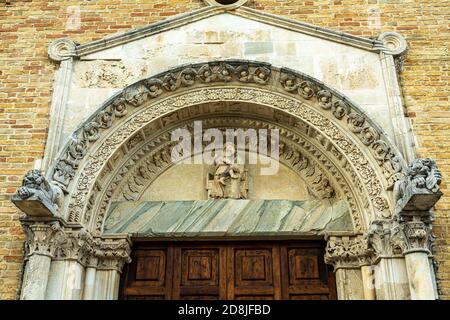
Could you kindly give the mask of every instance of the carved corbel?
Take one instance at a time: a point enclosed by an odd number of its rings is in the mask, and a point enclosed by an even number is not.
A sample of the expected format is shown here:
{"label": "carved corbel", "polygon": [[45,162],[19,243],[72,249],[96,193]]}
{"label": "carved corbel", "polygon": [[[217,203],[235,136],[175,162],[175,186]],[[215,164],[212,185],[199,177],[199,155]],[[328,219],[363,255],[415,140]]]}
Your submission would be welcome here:
{"label": "carved corbel", "polygon": [[328,239],[325,256],[325,262],[334,266],[335,270],[342,268],[358,268],[362,266],[372,264],[372,252],[369,247],[367,237],[362,235],[356,236],[334,236],[328,237]]}
{"label": "carved corbel", "polygon": [[430,210],[440,198],[443,195],[439,188],[442,178],[440,171],[437,168],[435,161],[429,158],[417,159],[411,162],[403,179],[397,181],[394,187],[394,196],[396,213],[400,218],[404,218],[408,216],[430,216]]}
{"label": "carved corbel", "polygon": [[54,257],[55,253],[60,244],[64,242],[66,235],[64,231],[58,222],[54,221],[50,223],[42,223],[24,224],[24,228],[26,236],[25,249],[25,258],[27,259],[35,254],[47,256]]}
{"label": "carved corbel", "polygon": [[59,210],[62,209],[64,196],[62,187],[54,182],[49,182],[44,176],[40,170],[29,170],[24,178],[22,185],[12,197],[12,201],[15,205],[29,216],[32,217],[52,217],[59,216]]}

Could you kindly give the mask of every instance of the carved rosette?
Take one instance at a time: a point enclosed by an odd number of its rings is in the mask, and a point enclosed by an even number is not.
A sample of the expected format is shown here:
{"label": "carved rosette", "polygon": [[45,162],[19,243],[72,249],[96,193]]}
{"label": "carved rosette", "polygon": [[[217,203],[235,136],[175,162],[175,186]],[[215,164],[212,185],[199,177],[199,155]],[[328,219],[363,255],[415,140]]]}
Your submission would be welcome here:
{"label": "carved rosette", "polygon": [[326,248],[325,259],[325,263],[333,265],[334,269],[336,270],[340,268],[357,268],[366,265],[372,264],[372,252],[368,245],[367,237],[361,235],[356,236],[344,236],[340,237],[334,236],[329,237]]}
{"label": "carved rosette", "polygon": [[64,231],[61,227],[59,223],[54,221],[49,223],[34,223],[32,224],[24,223],[24,228],[26,236],[25,247],[25,258],[27,259],[35,254],[42,255],[50,257],[54,257],[57,249],[65,240],[66,235]]}

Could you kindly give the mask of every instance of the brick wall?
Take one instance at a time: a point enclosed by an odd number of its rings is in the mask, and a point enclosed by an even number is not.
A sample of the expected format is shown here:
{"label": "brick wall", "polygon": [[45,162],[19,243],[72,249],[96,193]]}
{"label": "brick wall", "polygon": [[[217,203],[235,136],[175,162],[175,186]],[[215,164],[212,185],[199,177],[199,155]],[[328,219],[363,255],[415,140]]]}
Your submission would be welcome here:
{"label": "brick wall", "polygon": [[[202,0],[82,0],[78,1],[14,0],[0,0],[0,222],[0,300],[17,298],[21,275],[23,254],[22,250],[24,236],[18,220],[20,213],[10,202],[10,197],[21,183],[22,176],[33,166],[33,162],[43,156],[49,119],[49,110],[53,76],[56,66],[47,59],[47,47],[52,40],[63,37],[69,37],[76,42],[83,43],[102,38],[109,34],[143,26],[176,14],[199,8],[204,5]],[[318,1],[290,0],[250,0],[251,7],[306,22],[367,37],[375,36],[384,31],[397,31],[406,37],[409,47],[408,54],[401,77],[401,83],[408,115],[412,118],[419,146],[418,151],[420,157],[434,157],[443,173],[442,191],[449,196],[443,198],[436,207],[436,218],[434,232],[436,236],[436,257],[439,264],[439,285],[444,299],[450,299],[450,275],[449,230],[450,196],[448,186],[450,179],[450,160],[449,63],[448,18],[450,11],[447,0],[322,0]],[[79,29],[69,30],[67,23],[70,15],[76,13],[70,6],[80,7],[81,24]]]}

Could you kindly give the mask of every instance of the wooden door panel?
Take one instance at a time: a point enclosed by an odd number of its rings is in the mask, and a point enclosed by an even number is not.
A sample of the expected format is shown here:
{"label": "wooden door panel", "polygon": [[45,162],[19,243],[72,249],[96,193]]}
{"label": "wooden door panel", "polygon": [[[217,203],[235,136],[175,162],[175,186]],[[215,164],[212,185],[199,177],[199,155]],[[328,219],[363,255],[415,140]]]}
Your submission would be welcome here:
{"label": "wooden door panel", "polygon": [[226,294],[224,289],[226,284],[225,269],[225,248],[222,246],[205,246],[196,245],[192,246],[175,248],[175,269],[176,269],[173,286],[173,299],[224,299]]}
{"label": "wooden door panel", "polygon": [[172,249],[167,247],[159,248],[146,248],[133,251],[132,262],[128,268],[125,277],[126,287],[122,294],[131,299],[170,299],[172,295],[172,280],[173,276],[172,259]]}
{"label": "wooden door panel", "polygon": [[330,278],[330,273],[324,262],[324,247],[318,243],[294,244],[281,245],[281,276],[283,284],[283,299],[318,299],[318,300],[334,298],[333,288],[330,282],[334,280]]}
{"label": "wooden door panel", "polygon": [[121,284],[121,298],[130,299],[179,299],[194,300],[225,299],[249,300],[284,299],[319,300],[336,299],[336,292],[334,275],[324,263],[324,242],[290,242],[282,241],[260,242],[164,242],[136,244],[132,254],[132,263],[124,268]]}
{"label": "wooden door panel", "polygon": [[227,280],[228,284],[228,299],[281,299],[281,283],[279,277],[279,250],[277,245],[250,245],[243,246],[238,245],[236,246],[229,246],[228,251],[228,258],[227,262],[229,271]]}

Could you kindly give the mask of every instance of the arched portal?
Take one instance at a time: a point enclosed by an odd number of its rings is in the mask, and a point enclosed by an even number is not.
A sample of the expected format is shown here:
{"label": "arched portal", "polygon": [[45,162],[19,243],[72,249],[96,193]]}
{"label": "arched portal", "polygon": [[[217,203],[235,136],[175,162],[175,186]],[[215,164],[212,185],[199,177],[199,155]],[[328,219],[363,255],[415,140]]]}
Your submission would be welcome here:
{"label": "arched portal", "polygon": [[[191,227],[182,228],[199,208],[217,208],[216,215],[200,212],[212,221],[221,215],[227,215],[238,200],[230,199],[222,206],[214,199],[208,199],[207,169],[202,167],[197,173],[206,175],[197,181],[181,174],[179,183],[192,184],[205,181],[205,189],[189,200],[195,203],[167,204],[160,198],[158,204],[138,204],[156,181],[167,180],[176,167],[170,156],[174,145],[170,134],[180,127],[192,133],[194,121],[203,123],[203,131],[211,128],[241,130],[277,130],[279,134],[279,160],[286,177],[290,177],[306,190],[296,199],[267,199],[250,189],[249,180],[269,187],[277,181],[241,178],[246,199],[235,213],[236,222],[220,232],[236,237],[241,229],[232,227],[241,221],[252,221],[251,210],[258,208],[261,217],[274,215],[279,222],[276,227],[268,223],[245,229],[245,236],[276,237],[327,239],[326,261],[335,266],[338,283],[351,282],[350,286],[338,286],[338,297],[342,299],[374,297],[373,290],[363,285],[372,281],[367,271],[372,262],[367,241],[374,223],[383,224],[394,216],[393,186],[404,175],[406,166],[401,155],[380,127],[369,118],[366,113],[344,96],[320,82],[302,73],[253,61],[228,60],[181,66],[131,85],[109,99],[74,132],[57,159],[46,174],[46,202],[33,203],[33,211],[53,223],[36,226],[30,220],[28,229],[32,235],[48,232],[64,245],[52,249],[40,263],[51,264],[52,271],[45,295],[51,298],[59,292],[80,298],[116,298],[122,265],[130,260],[130,237],[153,237],[155,225],[149,223],[164,214],[165,220],[159,220],[159,237],[175,235],[168,230],[193,231]],[[405,261],[401,258],[385,265],[383,274],[405,269]],[[408,280],[400,279],[398,297],[408,297]],[[180,218],[168,225],[166,218],[171,216],[163,207],[178,210]],[[75,288],[63,283],[68,272],[75,273]],[[25,296],[34,289],[26,277],[23,291]],[[274,208],[287,208],[282,220]],[[18,201],[17,205],[27,212],[29,203]],[[35,172],[27,180],[45,180]],[[204,224],[213,231],[221,223]],[[207,233],[205,229],[196,229],[197,237]],[[25,200],[24,192],[19,192],[20,199]],[[299,214],[297,208],[309,207]],[[312,224],[312,216],[320,222]],[[37,249],[30,245],[30,252]],[[266,201],[289,201],[284,203]],[[242,148],[249,151],[249,145]]]}
{"label": "arched portal", "polygon": [[[327,153],[339,158],[331,163],[341,171],[345,168],[352,177],[354,186],[360,186],[364,189],[357,192],[364,209],[360,208],[367,217],[355,228],[360,231],[365,230],[371,220],[381,217],[386,218],[391,215],[392,207],[388,193],[405,166],[401,156],[380,128],[367,117],[365,113],[343,96],[308,76],[286,69],[278,69],[267,64],[245,61],[220,61],[177,68],[131,85],[109,100],[74,133],[49,173],[49,178],[62,185],[71,196],[65,200],[63,215],[69,222],[80,222],[92,228],[97,224],[89,220],[96,217],[86,212],[97,202],[96,189],[101,189],[104,179],[115,170],[116,159],[129,152],[126,146],[129,139],[145,135],[153,136],[157,131],[151,131],[152,126],[165,126],[179,118],[177,111],[186,113],[219,112],[218,106],[213,110],[202,109],[198,106],[222,102],[260,106],[260,117],[272,117],[272,121],[288,127],[296,121],[299,133],[303,129],[303,136],[327,149]],[[234,114],[245,113],[243,109],[233,111]]]}

